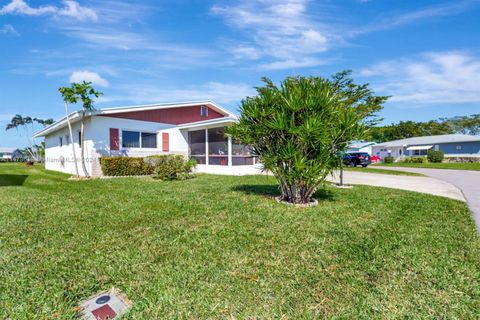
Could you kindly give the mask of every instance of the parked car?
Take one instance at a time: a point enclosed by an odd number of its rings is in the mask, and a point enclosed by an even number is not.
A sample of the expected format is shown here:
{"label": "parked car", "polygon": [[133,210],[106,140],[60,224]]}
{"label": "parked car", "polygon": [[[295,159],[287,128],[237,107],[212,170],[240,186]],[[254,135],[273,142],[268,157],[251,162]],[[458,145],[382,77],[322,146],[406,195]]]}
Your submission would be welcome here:
{"label": "parked car", "polygon": [[373,156],[370,157],[371,161],[371,163],[376,163],[381,162],[381,158],[378,156],[373,155]]}
{"label": "parked car", "polygon": [[363,167],[367,167],[370,163],[371,165],[371,159],[370,154],[366,153],[356,152],[358,153],[346,153],[343,158],[344,163],[347,165],[354,167],[361,165]]}

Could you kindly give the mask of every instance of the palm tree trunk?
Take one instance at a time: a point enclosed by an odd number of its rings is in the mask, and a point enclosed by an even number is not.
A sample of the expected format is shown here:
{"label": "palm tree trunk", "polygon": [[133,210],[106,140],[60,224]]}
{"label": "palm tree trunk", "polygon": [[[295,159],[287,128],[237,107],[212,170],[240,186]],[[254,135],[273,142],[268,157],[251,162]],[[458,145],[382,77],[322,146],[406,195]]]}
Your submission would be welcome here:
{"label": "palm tree trunk", "polygon": [[75,148],[73,137],[72,129],[69,116],[68,104],[65,101],[65,107],[66,117],[68,125],[70,137],[70,139],[72,143],[72,150],[74,159],[75,171],[77,177],[79,177],[79,173],[76,155]]}
{"label": "palm tree trunk", "polygon": [[85,177],[89,177],[89,174],[86,167],[84,153],[84,138],[85,120],[85,110],[82,110],[82,118],[80,135],[81,145],[81,158],[82,166],[85,176]]}

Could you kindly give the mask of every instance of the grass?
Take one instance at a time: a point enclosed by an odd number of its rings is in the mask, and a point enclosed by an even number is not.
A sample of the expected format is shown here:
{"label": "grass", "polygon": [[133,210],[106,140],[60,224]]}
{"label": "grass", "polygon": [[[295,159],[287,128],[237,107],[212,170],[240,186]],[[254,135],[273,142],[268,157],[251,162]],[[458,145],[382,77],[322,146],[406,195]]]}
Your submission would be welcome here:
{"label": "grass", "polygon": [[0,164],[0,319],[73,319],[78,302],[97,292],[113,287],[123,290],[135,304],[124,319],[303,319],[324,318],[347,319],[470,319],[477,318],[480,307],[480,241],[465,203],[444,198],[409,192],[361,186],[350,189],[328,188],[317,193],[320,204],[312,208],[293,208],[276,202],[271,197],[278,194],[276,183],[271,177],[261,176],[234,177],[205,175],[186,181],[161,182],[148,178],[128,178],[86,181],[68,181],[65,175],[15,164]]}
{"label": "grass", "polygon": [[411,176],[424,176],[423,174],[408,172],[395,170],[383,169],[371,168],[365,167],[367,168],[359,167],[344,167],[345,172],[346,171],[363,172],[367,173],[386,174],[392,175]]}
{"label": "grass", "polygon": [[402,163],[394,163],[388,164],[384,163],[376,164],[375,165],[383,166],[398,167],[425,168],[444,169],[467,170],[480,171],[480,163]]}

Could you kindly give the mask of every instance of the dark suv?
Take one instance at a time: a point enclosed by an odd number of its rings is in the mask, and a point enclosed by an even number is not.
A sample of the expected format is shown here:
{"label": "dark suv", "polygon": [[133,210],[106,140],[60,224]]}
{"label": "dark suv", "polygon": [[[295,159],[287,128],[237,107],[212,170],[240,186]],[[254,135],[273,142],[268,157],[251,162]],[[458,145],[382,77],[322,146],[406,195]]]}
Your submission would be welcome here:
{"label": "dark suv", "polygon": [[358,152],[354,153],[346,153],[343,158],[344,163],[347,165],[354,167],[360,165],[363,167],[367,167],[370,163],[371,165],[371,158],[369,154],[367,153]]}

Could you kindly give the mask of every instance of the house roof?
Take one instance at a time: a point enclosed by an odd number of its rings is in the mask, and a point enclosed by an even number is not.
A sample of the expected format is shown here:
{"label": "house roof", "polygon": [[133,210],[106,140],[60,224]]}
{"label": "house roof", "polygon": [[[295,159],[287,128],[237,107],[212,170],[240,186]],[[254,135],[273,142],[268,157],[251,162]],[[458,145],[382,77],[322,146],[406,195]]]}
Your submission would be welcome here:
{"label": "house roof", "polygon": [[1,148],[0,146],[0,153],[4,154],[7,153],[13,153],[17,150],[19,149],[17,148],[11,148],[5,147]]}
{"label": "house roof", "polygon": [[218,118],[195,122],[178,125],[179,130],[180,129],[188,129],[202,127],[207,127],[213,125],[223,124],[232,123],[236,123],[238,122],[238,118],[237,116],[229,117],[231,116],[228,117]]}
{"label": "house roof", "polygon": [[[190,107],[200,105],[207,105],[213,109],[223,114],[227,117],[235,118],[236,115],[212,101],[207,100],[205,101],[199,101],[176,103],[167,103],[157,104],[141,105],[127,106],[101,109],[95,110],[86,114],[87,117],[92,116],[113,114],[121,112],[123,113],[128,112],[153,110],[173,108]],[[67,117],[65,116],[51,125],[36,133],[35,133],[34,137],[41,137],[63,128],[67,126]],[[69,114],[70,123],[74,123],[81,120],[81,115],[80,111],[76,111]]]}
{"label": "house roof", "polygon": [[480,142],[480,136],[476,136],[459,134],[450,134],[448,135],[437,135],[431,136],[415,137],[404,139],[396,140],[378,144],[377,147],[403,147],[413,145],[430,145],[446,143],[474,142]]}

